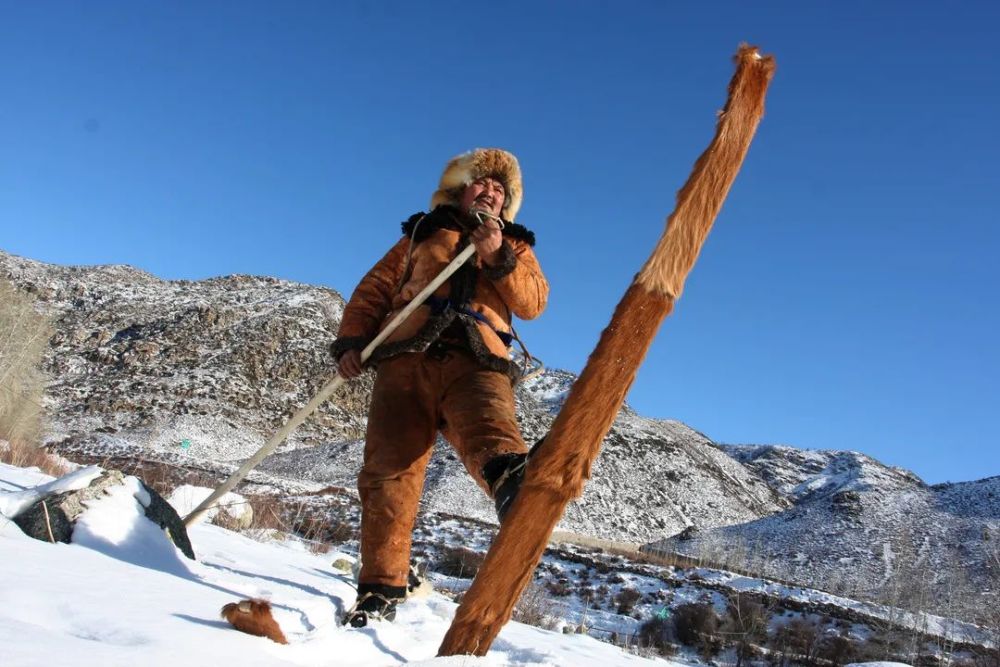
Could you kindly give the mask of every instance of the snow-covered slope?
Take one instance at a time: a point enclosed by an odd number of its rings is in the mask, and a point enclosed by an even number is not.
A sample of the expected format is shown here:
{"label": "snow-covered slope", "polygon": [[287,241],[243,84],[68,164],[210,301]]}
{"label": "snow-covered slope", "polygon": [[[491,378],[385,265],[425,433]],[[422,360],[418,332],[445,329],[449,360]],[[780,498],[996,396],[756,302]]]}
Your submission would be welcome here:
{"label": "snow-covered slope", "polygon": [[[342,553],[313,554],[297,541],[260,543],[214,526],[198,525],[189,533],[199,561],[188,561],[142,514],[139,504],[126,494],[95,502],[82,516],[72,544],[50,544],[29,538],[0,514],[0,654],[3,665],[21,667],[72,664],[78,667],[137,664],[151,667],[185,665],[289,665],[328,666],[418,664],[441,666],[588,666],[672,664],[642,659],[586,635],[555,633],[513,622],[506,625],[487,657],[434,658],[457,605],[439,594],[401,604],[396,622],[357,630],[340,626],[337,620],[356,597],[349,575],[333,570],[331,561],[353,558]],[[276,618],[289,640],[288,646],[238,633],[218,617],[221,606],[247,596],[271,599]],[[49,481],[44,475],[0,464],[0,494]]]}
{"label": "snow-covered slope", "polygon": [[[214,526],[197,525],[189,533],[198,561],[185,559],[142,511],[137,480],[127,477],[124,484],[88,506],[78,520],[71,544],[53,544],[28,538],[0,513],[0,645],[4,666],[93,665],[221,665],[391,665],[398,664],[567,667],[588,666],[701,664],[698,646],[675,646],[677,662],[641,660],[620,645],[636,651],[636,632],[644,620],[666,617],[688,603],[709,604],[718,614],[726,614],[735,596],[752,596],[768,609],[772,648],[781,646],[777,630],[792,622],[806,623],[828,637],[852,644],[856,655],[883,655],[885,646],[869,642],[876,634],[898,630],[923,657],[963,661],[991,639],[976,627],[943,618],[908,614],[823,593],[704,568],[686,569],[636,561],[595,548],[560,545],[547,549],[533,583],[531,608],[547,618],[545,622],[574,633],[551,632],[513,622],[506,624],[487,657],[435,658],[436,649],[454,614],[455,604],[438,592],[419,596],[402,603],[395,623],[378,623],[360,630],[341,627],[337,622],[356,595],[348,572],[358,545],[351,539],[325,554],[315,544],[275,531],[253,531],[254,540]],[[441,556],[451,545],[485,549],[492,531],[481,525],[426,513],[417,531],[417,547],[436,590],[460,592],[468,588],[470,577],[443,571]],[[289,645],[236,633],[216,615],[221,605],[247,596],[269,599]],[[84,484],[93,471],[86,468],[56,481],[38,472],[0,464],[0,509],[16,513],[24,498]],[[312,496],[297,501],[341,513],[348,496]],[[731,664],[735,657],[731,646],[714,657],[719,664]],[[723,630],[719,640],[730,645],[734,636]]]}

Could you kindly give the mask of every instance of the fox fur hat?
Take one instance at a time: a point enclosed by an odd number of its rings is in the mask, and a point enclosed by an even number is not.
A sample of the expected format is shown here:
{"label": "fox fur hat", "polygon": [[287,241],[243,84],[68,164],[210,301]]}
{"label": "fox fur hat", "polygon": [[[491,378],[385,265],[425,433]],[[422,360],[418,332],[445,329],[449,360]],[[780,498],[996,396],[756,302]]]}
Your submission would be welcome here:
{"label": "fox fur hat", "polygon": [[442,204],[458,205],[463,188],[479,178],[495,177],[505,185],[506,194],[501,213],[505,220],[513,222],[522,202],[523,192],[522,178],[518,162],[514,155],[501,149],[493,148],[478,148],[452,158],[446,166],[442,174],[438,188],[433,194],[430,206],[431,210]]}

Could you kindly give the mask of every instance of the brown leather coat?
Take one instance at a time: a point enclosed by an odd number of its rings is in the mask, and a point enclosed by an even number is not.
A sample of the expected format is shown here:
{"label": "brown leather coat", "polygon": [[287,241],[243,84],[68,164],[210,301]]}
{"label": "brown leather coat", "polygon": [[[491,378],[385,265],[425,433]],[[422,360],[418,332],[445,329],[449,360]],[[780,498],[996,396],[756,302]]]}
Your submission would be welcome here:
{"label": "brown leather coat", "polygon": [[[437,306],[426,305],[417,309],[372,355],[373,362],[402,353],[424,350],[446,330],[454,332],[457,323],[474,355],[484,366],[516,377],[516,371],[509,360],[507,347],[497,332],[510,333],[512,316],[532,320],[544,310],[548,294],[548,285],[532,249],[534,235],[519,224],[507,223],[504,228],[500,263],[494,266],[483,266],[476,255],[435,292]],[[347,349],[361,349],[468,244],[465,230],[470,222],[452,206],[440,206],[426,216],[414,216],[403,225],[404,236],[393,247],[364,277],[353,293],[343,315],[338,338],[332,348],[337,359]],[[476,312],[485,322],[463,311]]]}

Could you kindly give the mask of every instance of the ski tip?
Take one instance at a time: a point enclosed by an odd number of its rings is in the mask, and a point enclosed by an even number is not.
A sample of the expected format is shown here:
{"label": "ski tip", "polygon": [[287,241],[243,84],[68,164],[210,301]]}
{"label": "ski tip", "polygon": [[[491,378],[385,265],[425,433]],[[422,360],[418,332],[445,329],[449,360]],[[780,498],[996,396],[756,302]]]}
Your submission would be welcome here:
{"label": "ski tip", "polygon": [[271,606],[268,601],[261,599],[245,599],[235,603],[229,603],[223,606],[220,611],[221,617],[228,621],[236,630],[255,636],[265,637],[279,644],[289,644],[271,612]]}
{"label": "ski tip", "polygon": [[744,42],[740,44],[737,52],[734,57],[735,63],[746,63],[764,67],[767,69],[773,69],[775,62],[774,56],[762,54],[759,47]]}

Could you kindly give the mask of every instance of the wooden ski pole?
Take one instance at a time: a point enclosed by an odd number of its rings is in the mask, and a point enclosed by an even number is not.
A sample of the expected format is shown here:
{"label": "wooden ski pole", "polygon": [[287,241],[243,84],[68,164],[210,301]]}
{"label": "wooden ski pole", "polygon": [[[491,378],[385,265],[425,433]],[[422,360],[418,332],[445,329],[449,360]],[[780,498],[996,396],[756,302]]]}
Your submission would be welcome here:
{"label": "wooden ski pole", "polygon": [[439,650],[439,656],[471,654],[483,656],[512,613],[514,605],[528,582],[568,501],[580,495],[594,460],[662,320],[670,313],[742,163],[763,112],[765,93],[775,67],[773,58],[760,56],[755,48],[743,45],[736,56],[737,70],[730,83],[727,103],[718,120],[715,136],[677,196],[676,206],[656,247],[625,294],[541,446],[527,466],[524,481],[484,561],[460,605]]}
{"label": "wooden ski pole", "polygon": [[[297,411],[267,442],[221,485],[191,512],[184,519],[185,526],[190,526],[195,522],[224,495],[232,490],[238,484],[277,447],[347,380],[338,373],[304,406]],[[361,356],[362,364],[366,361],[377,347],[389,336],[439,287],[467,261],[475,252],[475,245],[469,244],[395,317],[388,324],[362,351]]]}

